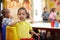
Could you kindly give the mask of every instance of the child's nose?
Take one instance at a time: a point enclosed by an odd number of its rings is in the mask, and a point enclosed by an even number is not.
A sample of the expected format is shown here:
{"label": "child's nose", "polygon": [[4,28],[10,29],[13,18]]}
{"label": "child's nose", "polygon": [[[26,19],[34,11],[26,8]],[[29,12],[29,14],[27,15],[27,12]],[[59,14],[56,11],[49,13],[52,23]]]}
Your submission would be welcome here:
{"label": "child's nose", "polygon": [[23,17],[23,15],[20,16]]}

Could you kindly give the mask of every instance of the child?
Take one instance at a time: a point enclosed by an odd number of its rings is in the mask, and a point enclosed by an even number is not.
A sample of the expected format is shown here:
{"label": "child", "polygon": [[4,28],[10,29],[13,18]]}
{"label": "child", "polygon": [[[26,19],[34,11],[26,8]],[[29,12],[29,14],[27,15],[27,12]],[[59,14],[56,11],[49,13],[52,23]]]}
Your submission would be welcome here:
{"label": "child", "polygon": [[10,11],[7,9],[3,9],[2,12],[3,17],[2,22],[2,40],[6,40],[6,26],[11,24],[12,21],[13,23],[13,21],[10,16]]}
{"label": "child", "polygon": [[13,22],[12,18],[11,18],[9,9],[3,9],[2,12],[3,18],[2,25],[7,24],[5,25],[10,25],[11,22]]}
{"label": "child", "polygon": [[56,11],[55,13],[56,9],[54,8],[52,8],[50,12],[49,19],[50,21],[54,21],[56,17]]}
{"label": "child", "polygon": [[43,10],[45,11],[42,13],[43,22],[48,22],[49,13],[47,12],[47,8],[46,6]]}
{"label": "child", "polygon": [[[19,40],[34,40],[31,35],[31,34],[28,33],[30,32],[36,35],[37,36],[40,34],[36,34],[32,29],[32,28],[28,22],[27,20],[26,22],[27,13],[26,9],[23,7],[22,7],[18,9],[18,11],[17,15],[20,21],[19,21],[15,23],[12,23],[15,25],[17,32],[17,33]],[[13,25],[12,24],[12,26],[13,26]]]}

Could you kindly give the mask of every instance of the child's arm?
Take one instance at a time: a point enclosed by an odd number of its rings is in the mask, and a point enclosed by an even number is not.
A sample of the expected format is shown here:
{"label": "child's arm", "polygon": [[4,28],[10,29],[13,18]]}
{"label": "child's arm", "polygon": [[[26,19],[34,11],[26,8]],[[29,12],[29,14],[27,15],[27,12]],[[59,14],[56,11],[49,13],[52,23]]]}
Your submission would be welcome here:
{"label": "child's arm", "polygon": [[31,29],[31,33],[35,35],[40,38],[40,34],[38,33],[36,33],[32,30]]}
{"label": "child's arm", "polygon": [[14,26],[15,24],[19,22],[20,21],[16,22],[12,22],[11,21],[10,26]]}
{"label": "child's arm", "polygon": [[15,24],[19,22],[19,21],[18,19],[15,23],[14,21],[13,18],[9,24],[10,26],[14,26]]}
{"label": "child's arm", "polygon": [[17,23],[11,23],[10,26],[13,26]]}
{"label": "child's arm", "polygon": [[32,28],[30,24],[29,23],[28,21],[29,29],[31,31],[28,31],[35,35],[39,38],[40,38],[40,34],[39,33],[35,33]]}

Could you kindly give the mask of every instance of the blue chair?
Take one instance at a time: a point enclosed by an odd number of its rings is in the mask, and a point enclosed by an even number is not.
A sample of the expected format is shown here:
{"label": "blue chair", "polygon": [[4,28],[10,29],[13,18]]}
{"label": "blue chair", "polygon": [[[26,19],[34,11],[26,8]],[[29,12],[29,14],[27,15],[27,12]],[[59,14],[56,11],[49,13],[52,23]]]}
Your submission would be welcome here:
{"label": "blue chair", "polygon": [[2,27],[2,40],[6,40],[6,26],[8,25],[4,24]]}

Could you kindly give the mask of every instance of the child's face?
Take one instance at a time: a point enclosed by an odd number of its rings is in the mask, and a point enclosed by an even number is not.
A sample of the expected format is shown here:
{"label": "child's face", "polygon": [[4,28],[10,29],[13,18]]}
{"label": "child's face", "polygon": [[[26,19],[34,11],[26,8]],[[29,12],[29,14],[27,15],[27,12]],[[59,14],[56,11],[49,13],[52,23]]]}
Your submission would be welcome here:
{"label": "child's face", "polygon": [[45,8],[44,11],[47,11],[47,8]]}
{"label": "child's face", "polygon": [[22,9],[23,10],[19,10],[18,14],[18,18],[22,21],[25,20],[26,16],[27,16],[26,11]]}
{"label": "child's face", "polygon": [[10,14],[11,13],[5,13],[5,17],[8,18],[9,18]]}

